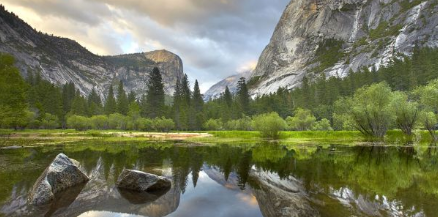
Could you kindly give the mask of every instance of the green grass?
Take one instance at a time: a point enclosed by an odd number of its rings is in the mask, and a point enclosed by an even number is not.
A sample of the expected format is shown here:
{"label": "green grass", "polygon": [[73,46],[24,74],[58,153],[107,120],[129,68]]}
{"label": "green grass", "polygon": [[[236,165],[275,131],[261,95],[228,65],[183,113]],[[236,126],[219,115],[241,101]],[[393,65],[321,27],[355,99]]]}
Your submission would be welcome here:
{"label": "green grass", "polygon": [[[207,133],[211,135],[210,137],[195,137],[183,139],[186,143],[193,143],[216,144],[225,143],[232,144],[255,143],[270,141],[275,141],[287,144],[307,144],[311,143],[326,144],[338,144],[353,145],[368,142],[384,142],[387,144],[394,144],[401,145],[413,143],[416,144],[429,144],[433,140],[427,131],[419,130],[415,131],[413,135],[409,137],[405,135],[399,130],[388,131],[383,141],[375,138],[366,138],[358,131],[282,131],[279,139],[273,140],[266,138],[262,138],[261,134],[257,131],[200,131],[197,133]],[[64,130],[28,130],[20,131],[0,130],[0,146],[8,146],[12,145],[25,146],[53,145],[85,141],[122,142],[137,142],[168,141],[179,140],[174,138],[153,138],[147,134],[130,134],[136,132],[130,131],[115,131],[107,130],[103,131],[95,130],[86,131]],[[6,135],[12,135],[10,138]]]}

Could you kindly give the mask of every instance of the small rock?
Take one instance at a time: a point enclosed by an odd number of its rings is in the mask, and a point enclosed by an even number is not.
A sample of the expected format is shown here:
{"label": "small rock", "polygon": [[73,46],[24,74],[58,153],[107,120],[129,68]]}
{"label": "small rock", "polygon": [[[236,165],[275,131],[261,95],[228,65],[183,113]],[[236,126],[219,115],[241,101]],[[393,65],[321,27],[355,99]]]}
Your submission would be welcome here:
{"label": "small rock", "polygon": [[55,194],[62,191],[66,189],[86,182],[89,180],[88,176],[83,173],[79,168],[79,163],[75,160],[69,158],[64,154],[60,153],[56,157],[37,180],[34,185],[31,192],[30,197],[30,202],[35,205],[40,205],[47,204],[55,198]]}
{"label": "small rock", "polygon": [[124,169],[120,175],[117,181],[117,187],[122,189],[126,189],[136,191],[155,191],[160,190],[167,189],[171,187],[171,182],[168,178],[155,175],[135,170]]}

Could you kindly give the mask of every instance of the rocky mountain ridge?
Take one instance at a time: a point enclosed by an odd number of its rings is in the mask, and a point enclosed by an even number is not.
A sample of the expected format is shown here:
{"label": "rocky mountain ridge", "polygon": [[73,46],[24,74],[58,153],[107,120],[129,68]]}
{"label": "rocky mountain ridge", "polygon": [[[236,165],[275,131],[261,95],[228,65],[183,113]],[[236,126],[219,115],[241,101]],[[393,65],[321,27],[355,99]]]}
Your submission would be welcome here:
{"label": "rocky mountain ridge", "polygon": [[377,69],[390,63],[392,59],[411,55],[415,47],[438,47],[438,2],[434,0],[424,1],[416,0],[293,0],[286,8],[274,32],[270,42],[264,50],[259,59],[258,64],[250,79],[255,84],[251,88],[252,95],[258,95],[276,91],[280,87],[285,87],[290,89],[300,86],[303,76],[313,79],[321,75],[343,77],[351,71],[357,71],[364,67]]}
{"label": "rocky mountain ridge", "polygon": [[[311,80],[324,75],[328,77],[332,76],[343,77],[352,71],[354,72],[366,67],[370,69],[388,65],[393,59],[411,55],[416,46],[438,48],[438,0],[432,0],[425,1],[419,0],[292,0],[286,8],[275,30],[269,43],[260,56],[255,71],[249,76],[250,90],[253,96],[275,92],[280,87],[291,89],[299,87],[304,76]],[[219,83],[214,86],[216,91],[220,89]]]}
{"label": "rocky mountain ridge", "polygon": [[82,94],[88,95],[94,87],[103,99],[106,95],[110,85],[116,85],[120,80],[124,82],[125,87],[125,91],[133,91],[139,96],[145,93],[148,76],[154,67],[158,67],[162,74],[166,94],[172,95],[174,91],[174,87],[177,79],[183,77],[183,64],[181,58],[175,54],[165,50],[161,50],[142,53],[129,54],[113,56],[99,56],[92,53],[75,41],[68,39],[42,33],[37,31],[14,14],[9,12],[2,6],[0,6],[0,52],[12,54],[16,59],[16,64],[23,76],[26,76],[29,72],[40,73],[43,78],[55,84],[61,85],[72,81]]}

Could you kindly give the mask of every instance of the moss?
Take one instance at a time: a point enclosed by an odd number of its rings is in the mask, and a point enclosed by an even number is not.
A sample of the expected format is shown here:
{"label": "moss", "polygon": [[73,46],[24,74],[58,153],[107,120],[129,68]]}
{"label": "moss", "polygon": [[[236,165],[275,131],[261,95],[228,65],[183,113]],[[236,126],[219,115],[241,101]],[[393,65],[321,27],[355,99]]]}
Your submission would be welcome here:
{"label": "moss", "polygon": [[321,42],[320,41],[318,48],[316,52],[315,62],[319,62],[318,66],[314,68],[314,72],[319,73],[317,72],[321,72],[326,69],[335,65],[338,61],[344,57],[344,53],[341,51],[343,43],[343,41],[335,39],[327,39]]}
{"label": "moss", "polygon": [[395,35],[398,34],[399,31],[402,27],[403,26],[399,24],[391,26],[388,22],[384,21],[380,23],[378,27],[369,31],[369,36],[371,40],[375,40],[377,39]]}

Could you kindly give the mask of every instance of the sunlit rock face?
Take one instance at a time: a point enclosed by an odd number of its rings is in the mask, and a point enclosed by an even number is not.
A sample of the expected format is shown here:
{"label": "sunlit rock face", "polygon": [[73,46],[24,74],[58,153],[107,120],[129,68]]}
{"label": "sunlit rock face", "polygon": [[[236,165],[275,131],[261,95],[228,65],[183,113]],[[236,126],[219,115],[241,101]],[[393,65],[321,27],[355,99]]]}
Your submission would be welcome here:
{"label": "sunlit rock face", "polygon": [[292,177],[286,179],[282,179],[276,174],[269,172],[258,170],[254,170],[249,174],[252,180],[257,187],[253,187],[253,192],[258,202],[261,211],[265,217],[307,217],[320,216],[317,210],[310,205],[309,200],[306,194],[303,185],[297,180]]}
{"label": "sunlit rock face", "polygon": [[56,37],[38,32],[24,22],[16,16],[8,12],[4,8],[0,8],[0,52],[12,54],[16,59],[16,64],[23,76],[27,76],[29,72],[38,73],[45,79],[55,84],[64,84],[72,81],[82,94],[86,95],[90,93],[93,88],[103,97],[105,97],[111,84],[116,86],[121,79],[124,83],[126,91],[133,91],[139,96],[145,93],[148,77],[154,66],[158,67],[162,75],[166,94],[172,95],[174,91],[174,87],[178,77],[183,77],[183,64],[181,58],[175,54],[165,50],[161,50],[143,53],[130,54],[113,56],[101,56],[93,54],[76,42],[72,40],[65,38]]}
{"label": "sunlit rock face", "polygon": [[280,87],[285,87],[290,89],[300,86],[303,76],[308,76],[311,80],[320,75],[344,77],[350,70],[355,71],[363,67],[378,68],[386,65],[394,58],[399,58],[403,55],[411,55],[415,46],[422,47],[438,47],[438,10],[437,1],[377,0],[293,0],[286,8],[274,32],[270,42],[266,47],[260,57],[256,68],[251,78],[256,84],[251,88],[252,95],[258,95],[276,91]]}

